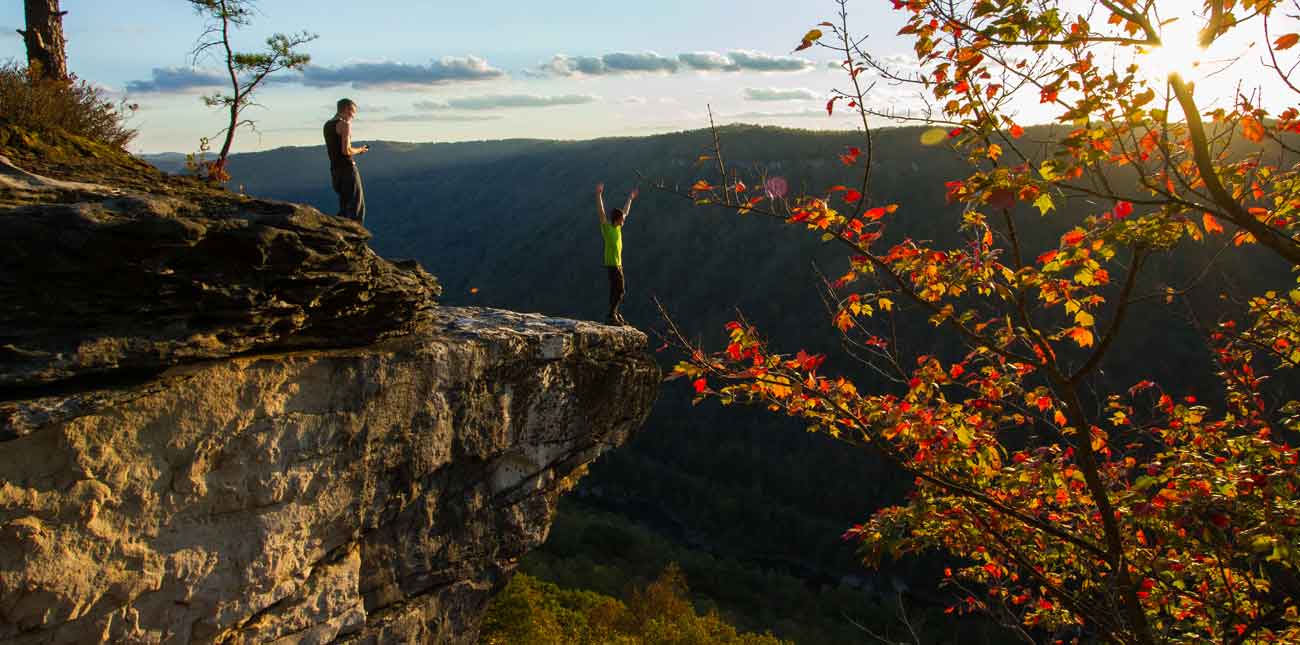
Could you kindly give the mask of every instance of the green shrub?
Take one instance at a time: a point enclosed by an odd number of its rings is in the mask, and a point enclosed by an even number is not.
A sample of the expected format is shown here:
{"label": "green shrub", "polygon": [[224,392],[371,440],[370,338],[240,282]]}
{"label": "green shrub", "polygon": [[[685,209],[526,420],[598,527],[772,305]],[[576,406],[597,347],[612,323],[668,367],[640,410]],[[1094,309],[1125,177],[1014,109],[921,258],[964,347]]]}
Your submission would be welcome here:
{"label": "green shrub", "polygon": [[521,573],[516,574],[503,592],[493,600],[483,624],[480,643],[488,645],[791,645],[768,634],[740,633],[712,610],[700,616],[692,605],[684,576],[675,564],[670,564],[656,580],[645,587],[632,589],[626,602],[589,591],[567,590]]}
{"label": "green shrub", "polygon": [[102,90],[74,77],[67,82],[43,80],[32,77],[25,66],[11,62],[0,66],[0,122],[7,122],[27,129],[41,131],[56,129],[118,148],[124,148],[137,134],[135,130],[126,127],[125,120],[133,106],[117,105],[105,98]]}

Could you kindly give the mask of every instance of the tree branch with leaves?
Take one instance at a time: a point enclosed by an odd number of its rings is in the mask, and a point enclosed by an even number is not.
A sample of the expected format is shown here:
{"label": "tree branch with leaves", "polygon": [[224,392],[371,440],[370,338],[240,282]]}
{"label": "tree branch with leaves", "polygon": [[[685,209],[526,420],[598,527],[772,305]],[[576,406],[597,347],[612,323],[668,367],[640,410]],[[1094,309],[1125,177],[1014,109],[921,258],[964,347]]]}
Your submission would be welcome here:
{"label": "tree branch with leaves", "polygon": [[230,91],[203,96],[204,105],[225,110],[229,116],[227,125],[215,135],[224,139],[215,160],[205,164],[205,173],[211,180],[228,181],[226,166],[236,131],[242,127],[256,128],[255,121],[244,117],[245,109],[259,105],[253,101],[253,96],[266,79],[281,71],[302,69],[311,61],[310,55],[297,51],[300,47],[317,39],[317,35],[305,31],[295,34],[276,33],[266,40],[266,50],[261,52],[237,52],[232,43],[232,31],[251,24],[255,9],[255,0],[188,0],[196,12],[208,21],[192,52],[192,57],[196,65],[201,59],[213,57],[222,64],[230,82]]}
{"label": "tree branch with leaves", "polygon": [[[860,542],[869,562],[938,548],[966,562],[945,576],[955,585],[982,587],[988,601],[966,600],[953,608],[1015,607],[1023,626],[1119,643],[1300,641],[1300,618],[1292,600],[1300,565],[1299,403],[1270,404],[1269,377],[1300,366],[1300,289],[1256,294],[1203,330],[1206,376],[1221,390],[1211,402],[1151,382],[1112,384],[1101,370],[1135,358],[1116,354],[1138,308],[1154,300],[1136,295],[1155,260],[1177,262],[1219,234],[1239,253],[1300,268],[1300,168],[1290,153],[1300,132],[1300,110],[1288,107],[1275,117],[1244,95],[1208,113],[1198,102],[1196,85],[1179,75],[1142,75],[1143,57],[1162,45],[1173,18],[1200,21],[1197,40],[1209,45],[1235,31],[1260,30],[1270,47],[1267,61],[1232,63],[1288,78],[1293,66],[1282,59],[1300,36],[1267,32],[1281,0],[1207,0],[1196,17],[1181,0],[1101,0],[1076,5],[1055,0],[892,0],[916,56],[916,74],[895,73],[863,49],[865,38],[849,32],[847,0],[835,0],[839,15],[804,34],[797,50],[830,49],[850,78],[850,90],[835,91],[826,109],[856,109],[870,151],[872,107],[863,72],[917,88],[926,105],[907,121],[927,123],[922,142],[947,147],[968,162],[967,174],[946,178],[942,187],[958,215],[948,222],[961,244],[943,245],[908,237],[905,219],[922,215],[872,194],[868,159],[874,154],[850,145],[837,159],[863,173],[860,187],[833,186],[789,199],[733,172],[699,179],[687,190],[657,185],[698,205],[780,219],[846,251],[848,271],[832,284],[830,325],[861,360],[882,360],[875,373],[898,372],[893,336],[876,331],[879,320],[926,322],[960,349],[918,356],[907,374],[863,387],[849,374],[828,374],[821,355],[779,352],[742,316],[728,325],[725,350],[708,351],[670,323],[670,339],[687,355],[673,373],[689,381],[697,399],[756,406],[801,419],[813,430],[882,455],[916,481],[908,503],[882,509],[845,535]],[[1045,226],[1066,200],[1085,196],[1095,210],[1046,244],[1026,232]],[[1032,129],[1016,120],[1026,102],[1050,108],[1057,124]],[[1184,292],[1169,289],[1163,299],[1195,308]]]}

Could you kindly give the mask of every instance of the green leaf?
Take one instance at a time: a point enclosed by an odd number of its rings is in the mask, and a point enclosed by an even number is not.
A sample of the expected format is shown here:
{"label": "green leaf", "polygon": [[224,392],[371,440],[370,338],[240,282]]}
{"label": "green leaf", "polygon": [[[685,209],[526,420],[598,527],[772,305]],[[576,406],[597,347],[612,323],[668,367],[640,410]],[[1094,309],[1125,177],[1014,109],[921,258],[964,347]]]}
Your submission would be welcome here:
{"label": "green leaf", "polygon": [[1147,476],[1139,476],[1134,485],[1134,489],[1141,491],[1156,485],[1160,484],[1161,480],[1157,477]]}

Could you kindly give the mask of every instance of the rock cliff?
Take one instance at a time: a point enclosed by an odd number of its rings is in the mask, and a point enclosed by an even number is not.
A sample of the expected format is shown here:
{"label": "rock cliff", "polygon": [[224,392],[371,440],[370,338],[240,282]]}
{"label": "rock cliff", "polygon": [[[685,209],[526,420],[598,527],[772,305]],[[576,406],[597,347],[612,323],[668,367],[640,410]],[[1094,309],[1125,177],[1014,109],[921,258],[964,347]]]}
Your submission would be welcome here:
{"label": "rock cliff", "polygon": [[0,643],[307,643],[474,642],[482,610],[524,553],[544,540],[558,497],[600,453],[623,442],[642,423],[658,390],[659,370],[645,352],[646,337],[635,330],[496,310],[438,307],[436,281],[416,265],[390,263],[367,250],[365,230],[305,207],[242,197],[159,175],[115,156],[105,177],[74,172],[77,159],[111,154],[72,155],[66,165],[22,162],[35,146],[11,145],[14,133],[0,134],[0,269],[0,485]]}

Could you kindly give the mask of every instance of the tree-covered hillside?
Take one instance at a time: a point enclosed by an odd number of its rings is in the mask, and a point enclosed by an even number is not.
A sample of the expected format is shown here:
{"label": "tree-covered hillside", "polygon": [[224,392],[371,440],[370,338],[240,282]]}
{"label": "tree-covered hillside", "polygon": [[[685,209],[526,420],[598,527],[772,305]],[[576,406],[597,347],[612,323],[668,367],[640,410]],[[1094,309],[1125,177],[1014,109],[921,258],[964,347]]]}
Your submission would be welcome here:
{"label": "tree-covered hillside", "polygon": [[[705,130],[641,138],[574,142],[510,141],[445,144],[375,143],[361,162],[374,248],[384,256],[416,258],[443,282],[446,304],[486,305],[586,319],[604,318],[606,292],[593,191],[596,182],[607,182],[607,205],[614,206],[638,181],[643,191],[626,224],[624,258],[628,286],[627,319],[651,332],[663,326],[651,298],[658,298],[686,332],[718,342],[723,324],[741,310],[780,345],[828,353],[835,367],[852,371],[855,366],[827,331],[819,284],[821,272],[833,279],[845,271],[843,256],[778,222],[699,208],[679,196],[652,188],[657,181],[685,188],[710,171],[696,160],[709,151],[713,136]],[[906,482],[871,456],[804,432],[800,423],[747,409],[723,409],[711,403],[693,409],[686,386],[667,384],[648,424],[630,444],[595,466],[578,493],[585,502],[634,517],[687,544],[830,583],[849,575],[866,576],[841,533],[878,507],[897,500]],[[1151,360],[1118,362],[1105,376],[1127,385],[1147,377],[1174,389],[1198,390],[1186,375],[1207,373],[1205,344],[1188,315],[1214,319],[1218,294],[1269,275],[1286,279],[1285,269],[1245,266],[1230,246],[1207,272],[1204,264],[1221,249],[1208,244],[1193,254],[1195,264],[1157,267],[1140,293],[1158,295],[1166,285],[1198,284],[1195,312],[1165,308],[1158,296],[1133,311],[1133,328],[1114,356],[1148,355]],[[963,172],[964,162],[945,145],[922,146],[920,130],[902,128],[877,132],[873,187],[879,202],[908,204],[896,223],[914,238],[947,241],[960,210],[946,203],[943,179]],[[858,134],[736,126],[722,129],[722,152],[731,167],[759,167],[786,179],[795,195],[803,188],[861,181],[852,170],[833,162],[837,154],[860,142]],[[330,213],[336,209],[323,148],[285,149],[231,158],[232,185],[259,195],[312,203]],[[1015,216],[1032,220],[1036,241],[1053,240],[1085,215],[1105,208],[1081,200],[1058,203],[1062,213],[1046,219],[1025,206]],[[898,315],[895,333],[909,351],[923,353],[939,349],[924,316]],[[858,381],[887,389],[896,386],[864,376]],[[663,353],[665,366],[679,358]]]}

